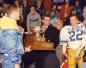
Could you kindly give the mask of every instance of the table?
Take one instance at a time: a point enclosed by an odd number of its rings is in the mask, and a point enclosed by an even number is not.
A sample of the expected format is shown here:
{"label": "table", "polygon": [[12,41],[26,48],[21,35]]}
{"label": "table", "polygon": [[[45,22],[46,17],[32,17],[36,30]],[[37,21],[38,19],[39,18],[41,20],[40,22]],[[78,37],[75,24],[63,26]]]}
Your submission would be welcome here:
{"label": "table", "polygon": [[[25,41],[24,39],[25,49],[28,49],[29,49],[29,45],[31,50],[54,50],[54,46],[52,42],[49,42],[42,40],[45,39],[44,37],[40,36],[41,37],[37,37],[34,35],[27,35],[29,34],[25,35]],[[28,50],[24,50],[26,51]],[[37,39],[38,39],[38,40],[37,41]],[[41,40],[40,41],[40,39],[41,39]]]}

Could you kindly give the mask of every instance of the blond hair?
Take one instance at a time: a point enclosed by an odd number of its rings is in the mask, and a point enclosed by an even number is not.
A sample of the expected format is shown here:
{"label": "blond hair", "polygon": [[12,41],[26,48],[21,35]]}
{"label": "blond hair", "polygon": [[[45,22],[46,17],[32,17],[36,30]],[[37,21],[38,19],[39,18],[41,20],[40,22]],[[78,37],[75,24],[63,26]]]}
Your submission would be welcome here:
{"label": "blond hair", "polygon": [[63,25],[63,21],[59,19],[57,19],[55,23],[56,26],[59,22],[60,23]]}
{"label": "blond hair", "polygon": [[18,9],[20,8],[15,5],[9,5],[6,10],[6,14],[8,15],[12,13],[12,12],[17,10]]}

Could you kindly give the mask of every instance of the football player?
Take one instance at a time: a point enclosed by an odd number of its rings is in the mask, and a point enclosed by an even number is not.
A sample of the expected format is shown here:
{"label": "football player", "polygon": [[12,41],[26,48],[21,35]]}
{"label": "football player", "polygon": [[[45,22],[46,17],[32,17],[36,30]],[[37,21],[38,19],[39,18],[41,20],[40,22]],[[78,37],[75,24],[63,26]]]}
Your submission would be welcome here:
{"label": "football player", "polygon": [[70,25],[63,27],[63,28],[60,33],[60,45],[64,46],[63,47],[63,53],[65,56],[67,45],[69,48],[68,62],[68,68],[76,68],[76,64],[78,64],[78,68],[82,68],[83,58],[84,53],[83,49],[85,45],[84,43],[86,42],[85,38],[84,35],[85,37],[85,32],[86,28],[81,22],[79,25],[78,20],[76,15],[71,15],[70,18]]}

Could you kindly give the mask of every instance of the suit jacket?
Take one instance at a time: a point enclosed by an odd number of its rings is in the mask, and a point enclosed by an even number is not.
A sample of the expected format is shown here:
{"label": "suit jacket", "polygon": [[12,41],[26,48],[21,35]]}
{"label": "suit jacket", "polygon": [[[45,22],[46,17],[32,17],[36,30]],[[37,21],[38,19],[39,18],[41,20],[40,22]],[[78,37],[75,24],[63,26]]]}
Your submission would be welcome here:
{"label": "suit jacket", "polygon": [[56,46],[57,46],[59,42],[59,38],[60,30],[56,30],[58,29],[56,28],[51,25],[49,25],[45,32],[45,35],[44,35],[46,39],[46,41],[50,40],[49,41],[54,43],[54,47],[56,48]]}

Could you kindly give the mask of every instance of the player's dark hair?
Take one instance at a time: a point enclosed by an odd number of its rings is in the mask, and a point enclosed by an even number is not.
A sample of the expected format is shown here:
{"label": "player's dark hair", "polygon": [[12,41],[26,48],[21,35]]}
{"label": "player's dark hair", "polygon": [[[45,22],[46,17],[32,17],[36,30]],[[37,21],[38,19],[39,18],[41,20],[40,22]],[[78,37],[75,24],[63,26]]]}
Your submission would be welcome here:
{"label": "player's dark hair", "polygon": [[72,14],[71,13],[70,18],[75,16],[78,20],[78,16],[76,14]]}
{"label": "player's dark hair", "polygon": [[51,20],[50,14],[47,14],[43,15],[42,19],[46,18],[44,17],[49,17]]}

